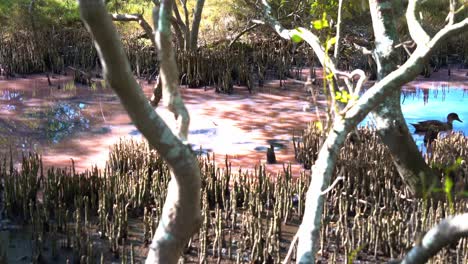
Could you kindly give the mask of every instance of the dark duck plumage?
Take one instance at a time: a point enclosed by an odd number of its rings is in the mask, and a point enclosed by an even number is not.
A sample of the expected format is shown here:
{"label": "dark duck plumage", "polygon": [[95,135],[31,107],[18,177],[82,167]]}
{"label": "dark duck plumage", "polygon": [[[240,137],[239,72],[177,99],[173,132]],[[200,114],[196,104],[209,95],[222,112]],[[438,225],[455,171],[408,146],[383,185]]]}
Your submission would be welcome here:
{"label": "dark duck plumage", "polygon": [[410,124],[415,127],[415,133],[426,132],[431,131],[431,133],[445,131],[454,129],[453,128],[453,121],[457,121],[462,122],[459,117],[458,114],[454,113],[450,113],[447,117],[447,122],[437,121],[439,120],[432,120],[422,121],[415,124]]}

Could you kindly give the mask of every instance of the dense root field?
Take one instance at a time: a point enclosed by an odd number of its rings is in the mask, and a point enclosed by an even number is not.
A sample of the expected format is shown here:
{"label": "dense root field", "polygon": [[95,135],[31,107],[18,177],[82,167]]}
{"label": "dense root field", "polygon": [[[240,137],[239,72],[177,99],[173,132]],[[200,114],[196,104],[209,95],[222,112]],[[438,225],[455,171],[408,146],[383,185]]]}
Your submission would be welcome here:
{"label": "dense root field", "polygon": [[[40,157],[33,154],[23,157],[21,171],[10,166],[12,160],[7,157],[2,163],[0,174],[2,181],[1,255],[5,263],[63,263],[67,258],[73,263],[138,263],[144,261],[148,245],[158,223],[168,183],[168,168],[156,152],[149,150],[146,144],[132,141],[122,141],[111,149],[105,170],[92,169],[84,173],[77,173],[72,169],[43,170]],[[450,194],[454,202],[412,199],[398,175],[385,148],[376,138],[374,132],[361,129],[358,141],[348,142],[341,152],[335,175],[345,178],[327,194],[323,218],[320,257],[322,263],[343,263],[352,258],[357,263],[374,263],[402,257],[424,232],[449,214],[466,212],[468,204],[462,193],[467,190],[468,160],[468,140],[459,133],[437,141],[428,160],[433,167],[453,178],[455,184]],[[289,167],[285,166],[283,172],[274,179],[268,177],[264,166],[259,165],[254,171],[231,170],[227,159],[224,165],[227,169],[220,169],[210,156],[200,159],[203,182],[202,192],[203,224],[187,246],[184,256],[185,262],[279,263],[285,256],[303,214],[304,197],[309,181],[305,175],[293,178]],[[464,239],[443,251],[435,258],[434,263],[466,263],[468,259],[468,240]],[[301,159],[313,159],[321,139],[316,131],[308,130],[297,149],[296,155]],[[458,165],[451,167],[458,158]]]}

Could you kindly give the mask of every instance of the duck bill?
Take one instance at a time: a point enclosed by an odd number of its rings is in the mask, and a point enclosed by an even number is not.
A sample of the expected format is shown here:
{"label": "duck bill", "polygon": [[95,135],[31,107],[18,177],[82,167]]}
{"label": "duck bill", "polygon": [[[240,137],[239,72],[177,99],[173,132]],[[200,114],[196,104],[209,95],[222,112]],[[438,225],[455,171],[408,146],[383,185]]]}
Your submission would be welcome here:
{"label": "duck bill", "polygon": [[456,119],[454,119],[462,123],[464,122],[460,119],[458,118]]}

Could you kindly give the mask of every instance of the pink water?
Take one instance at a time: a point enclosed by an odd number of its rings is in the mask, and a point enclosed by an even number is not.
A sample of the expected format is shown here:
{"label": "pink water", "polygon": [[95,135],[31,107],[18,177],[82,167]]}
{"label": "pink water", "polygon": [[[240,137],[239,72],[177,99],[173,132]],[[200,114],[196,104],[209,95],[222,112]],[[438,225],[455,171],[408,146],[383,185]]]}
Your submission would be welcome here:
{"label": "pink water", "polygon": [[[18,156],[20,152],[33,150],[42,154],[46,166],[70,166],[73,158],[77,169],[82,171],[95,165],[102,169],[107,159],[109,148],[121,138],[141,139],[141,135],[131,123],[130,119],[121,106],[118,99],[111,89],[102,89],[99,84],[94,89],[80,85],[73,90],[65,90],[66,84],[70,82],[70,77],[58,76],[52,80],[53,86],[49,87],[44,75],[31,75],[24,79],[0,80],[0,127],[2,152],[7,152],[10,146]],[[271,81],[253,94],[249,94],[246,88],[236,86],[234,95],[217,94],[213,89],[181,89],[184,100],[191,116],[191,122],[189,140],[195,150],[202,148],[204,152],[215,153],[220,165],[224,164],[225,154],[229,157],[233,167],[241,167],[247,169],[253,169],[255,165],[266,162],[266,149],[270,143],[275,143],[278,164],[267,165],[268,170],[275,174],[283,169],[283,164],[292,163],[294,173],[298,175],[302,170],[301,165],[295,162],[292,141],[293,134],[299,135],[309,122],[315,118],[314,113],[302,111],[308,97],[301,85],[286,82],[286,88],[279,88],[279,81]],[[56,137],[51,137],[47,130],[57,119],[65,119],[75,126]],[[169,124],[175,124],[172,114],[162,106],[156,110]],[[152,87],[141,81],[145,93],[149,98]],[[56,89],[59,84],[62,89]],[[67,111],[72,113],[62,114]]]}
{"label": "pink water", "polygon": [[[103,168],[108,156],[109,147],[122,138],[140,140],[141,136],[120,104],[119,100],[110,88],[102,88],[99,84],[92,88],[77,85],[76,89],[69,89],[68,85],[71,81],[69,76],[57,76],[52,79],[53,86],[49,87],[45,75],[31,75],[26,78],[19,78],[11,80],[0,80],[0,152],[7,153],[11,147],[13,153],[20,158],[21,153],[33,150],[42,154],[45,165],[59,167],[70,166],[73,158],[77,170],[81,171],[96,166]],[[273,174],[283,170],[283,164],[291,163],[295,177],[304,171],[301,165],[295,162],[292,141],[293,134],[298,136],[310,121],[317,120],[313,111],[304,111],[304,107],[311,99],[300,84],[291,80],[286,82],[285,88],[280,88],[279,81],[270,81],[250,95],[245,87],[235,87],[234,95],[216,94],[212,88],[204,89],[181,89],[184,100],[191,116],[189,141],[195,150],[202,148],[203,153],[216,153],[218,164],[222,165],[227,154],[234,168],[253,169],[256,165],[266,163],[266,148],[274,142],[278,164],[266,165],[269,172]],[[452,70],[451,76],[447,76],[447,70],[441,70],[428,79],[419,77],[405,87],[405,91],[414,91],[413,96],[406,96],[403,106],[405,117],[412,122],[421,119],[443,119],[449,111],[458,112],[462,120],[467,120],[464,124],[455,124],[455,128],[464,131],[468,121],[468,108],[464,106],[466,102],[464,95],[467,88],[467,70]],[[173,115],[162,106],[156,110],[170,125],[174,125]],[[141,81],[145,95],[150,96],[152,87]],[[450,94],[454,96],[437,96],[440,89],[442,94]]]}

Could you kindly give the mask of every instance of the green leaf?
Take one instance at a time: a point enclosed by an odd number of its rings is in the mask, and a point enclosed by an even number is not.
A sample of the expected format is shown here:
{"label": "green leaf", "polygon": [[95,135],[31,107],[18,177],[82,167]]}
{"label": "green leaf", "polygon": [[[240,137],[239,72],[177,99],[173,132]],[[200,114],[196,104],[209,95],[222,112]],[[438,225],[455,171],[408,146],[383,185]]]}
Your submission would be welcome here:
{"label": "green leaf", "polygon": [[445,183],[444,190],[446,193],[450,193],[453,187],[454,183],[452,179],[451,178],[447,176],[445,180]]}
{"label": "green leaf", "polygon": [[329,39],[326,44],[326,50],[329,50],[333,44],[334,45],[336,42],[336,37],[332,37],[334,38]]}
{"label": "green leaf", "polygon": [[323,126],[322,122],[318,121],[314,122],[315,126],[319,131],[323,131]]}
{"label": "green leaf", "polygon": [[329,26],[328,21],[320,20],[316,20],[312,22],[313,27],[318,30],[320,30],[324,28],[327,28]]}
{"label": "green leaf", "polygon": [[302,35],[302,31],[300,29],[296,29],[292,31],[291,39],[294,43],[298,43],[302,41],[303,40]]}

